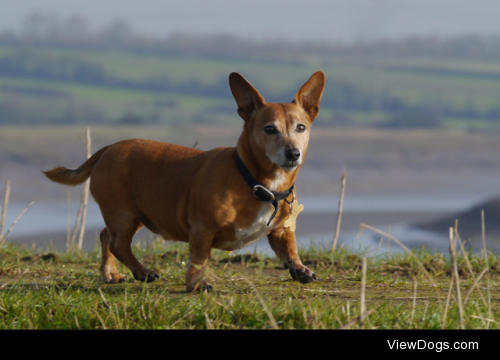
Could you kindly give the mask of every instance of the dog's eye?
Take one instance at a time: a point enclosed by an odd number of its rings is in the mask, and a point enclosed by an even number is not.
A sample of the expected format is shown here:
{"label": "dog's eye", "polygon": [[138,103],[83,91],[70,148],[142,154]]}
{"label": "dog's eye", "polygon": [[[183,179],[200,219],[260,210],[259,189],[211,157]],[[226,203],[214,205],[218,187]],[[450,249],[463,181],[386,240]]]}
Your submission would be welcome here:
{"label": "dog's eye", "polygon": [[264,130],[267,134],[273,135],[274,134],[278,134],[278,130],[273,126],[269,126],[271,125],[267,126],[266,126]]}
{"label": "dog's eye", "polygon": [[299,124],[297,127],[297,132],[302,133],[306,130],[306,126],[302,124]]}

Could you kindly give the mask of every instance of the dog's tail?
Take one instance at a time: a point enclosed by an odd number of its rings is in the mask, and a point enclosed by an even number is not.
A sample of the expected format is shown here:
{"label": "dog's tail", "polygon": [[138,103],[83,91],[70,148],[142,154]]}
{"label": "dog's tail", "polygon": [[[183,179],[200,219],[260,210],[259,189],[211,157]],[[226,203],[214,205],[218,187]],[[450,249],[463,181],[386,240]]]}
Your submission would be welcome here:
{"label": "dog's tail", "polygon": [[49,179],[57,183],[73,186],[75,186],[84,182],[90,177],[91,171],[93,167],[105,151],[111,144],[98,151],[93,155],[85,162],[78,168],[73,170],[63,167],[57,167],[51,170],[43,172]]}

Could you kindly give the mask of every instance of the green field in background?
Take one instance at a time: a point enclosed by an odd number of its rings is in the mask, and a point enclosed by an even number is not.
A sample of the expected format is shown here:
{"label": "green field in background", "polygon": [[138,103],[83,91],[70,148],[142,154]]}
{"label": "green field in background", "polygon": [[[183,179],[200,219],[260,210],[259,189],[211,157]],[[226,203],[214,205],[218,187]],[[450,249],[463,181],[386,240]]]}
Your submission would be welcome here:
{"label": "green field in background", "polygon": [[[92,84],[68,80],[0,75],[0,109],[7,104],[22,103],[24,111],[40,112],[63,119],[66,113],[74,118],[76,123],[84,123],[87,115],[84,111],[93,111],[101,115],[105,123],[119,122],[126,114],[153,120],[157,124],[173,124],[185,122],[229,122],[236,118],[236,106],[230,92],[227,79],[230,72],[237,71],[244,75],[261,93],[269,101],[291,101],[298,89],[314,71],[321,70],[327,74],[327,81],[320,118],[323,123],[337,124],[339,118],[347,118],[351,124],[372,125],[377,122],[382,123],[393,117],[395,112],[389,112],[383,104],[386,99],[396,99],[411,108],[437,109],[446,127],[463,127],[487,128],[496,122],[495,116],[482,117],[467,115],[467,111],[483,114],[500,110],[498,99],[500,92],[500,62],[392,58],[382,59],[338,57],[318,65],[284,63],[231,61],[155,55],[113,50],[38,47],[26,50],[10,46],[0,46],[0,60],[15,53],[33,54],[34,58],[50,62],[64,59],[94,65],[99,68],[109,77],[123,81],[137,82],[158,81],[161,85],[163,78],[174,86],[194,84],[201,88],[213,86],[226,89],[224,93],[211,95],[209,90],[203,93],[190,93],[189,89],[183,92],[127,88],[118,85]],[[338,89],[343,87],[352,88],[353,93],[368,104],[369,108],[364,105],[345,106],[336,104]],[[57,91],[56,96],[39,95],[40,89]],[[448,109],[451,114],[443,113],[442,109]],[[84,113],[81,117],[75,114]]]}

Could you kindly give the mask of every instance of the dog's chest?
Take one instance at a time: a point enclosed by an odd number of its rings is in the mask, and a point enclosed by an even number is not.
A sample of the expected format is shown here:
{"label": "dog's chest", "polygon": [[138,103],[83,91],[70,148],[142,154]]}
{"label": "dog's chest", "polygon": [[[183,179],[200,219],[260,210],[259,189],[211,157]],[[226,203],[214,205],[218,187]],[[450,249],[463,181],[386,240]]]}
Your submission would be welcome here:
{"label": "dog's chest", "polygon": [[[274,206],[268,203],[263,203],[256,215],[255,219],[251,225],[246,227],[240,228],[236,227],[233,240],[230,242],[225,244],[227,250],[234,250],[243,248],[265,236],[274,229],[273,222],[271,222],[270,226],[267,225],[271,217],[274,210]],[[275,188],[281,185],[284,179],[279,173],[275,180],[271,183],[270,188]]]}
{"label": "dog's chest", "polygon": [[240,249],[265,236],[273,229],[272,222],[269,227],[267,224],[272,214],[274,209],[272,205],[265,202],[257,214],[255,221],[249,226],[244,228],[236,228],[234,234],[234,240],[230,243],[226,244],[233,250]]}

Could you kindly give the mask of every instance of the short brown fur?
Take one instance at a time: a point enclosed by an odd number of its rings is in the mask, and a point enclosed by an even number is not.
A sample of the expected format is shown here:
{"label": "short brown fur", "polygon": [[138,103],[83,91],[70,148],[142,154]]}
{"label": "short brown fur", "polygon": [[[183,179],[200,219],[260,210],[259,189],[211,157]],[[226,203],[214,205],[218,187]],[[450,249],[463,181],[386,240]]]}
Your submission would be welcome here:
{"label": "short brown fur", "polygon": [[279,204],[278,213],[269,226],[267,224],[274,207],[256,198],[238,170],[236,160],[238,155],[259,183],[274,191],[285,191],[293,184],[306,155],[311,124],[318,113],[325,82],[324,73],[316,72],[300,89],[291,103],[267,103],[254,87],[238,73],[232,73],[229,77],[230,88],[238,106],[238,114],[246,121],[236,147],[220,148],[204,151],[172,144],[140,139],[128,139],[102,148],[76,170],[59,167],[44,173],[53,181],[68,185],[78,185],[91,176],[90,190],[100,209],[106,225],[100,235],[102,247],[101,279],[109,284],[126,280],[116,269],[115,257],[132,271],[134,278],[143,281],[153,281],[159,276],[141,264],[131,251],[132,236],[143,226],[169,240],[188,242],[190,246],[190,257],[186,278],[187,291],[212,288],[202,274],[212,248],[236,250],[266,235],[272,248],[296,280],[306,283],[316,279],[315,274],[300,262],[297,250],[295,234],[283,225],[289,214],[289,205],[282,200]]}

